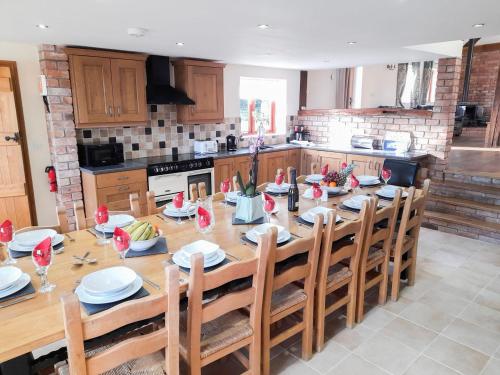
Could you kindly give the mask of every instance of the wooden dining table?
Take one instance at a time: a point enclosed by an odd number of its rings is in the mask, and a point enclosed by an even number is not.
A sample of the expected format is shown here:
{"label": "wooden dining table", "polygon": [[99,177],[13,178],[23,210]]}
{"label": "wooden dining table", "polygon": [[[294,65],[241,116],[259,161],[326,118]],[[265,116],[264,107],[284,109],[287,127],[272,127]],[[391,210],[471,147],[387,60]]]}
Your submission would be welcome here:
{"label": "wooden dining table", "polygon": [[[193,220],[185,220],[181,226],[175,220],[157,215],[140,218],[158,226],[162,231],[167,240],[168,254],[164,254],[130,258],[121,261],[111,245],[98,246],[94,234],[87,230],[74,231],[65,236],[63,252],[54,256],[53,262],[48,271],[48,279],[57,286],[51,293],[42,294],[37,292],[34,298],[0,309],[0,363],[4,362],[65,338],[60,297],[65,294],[72,293],[82,277],[97,270],[119,265],[125,265],[159,286],[160,290],[145,282],[144,286],[152,295],[157,294],[164,288],[164,269],[173,253],[185,245],[199,239],[204,239],[218,244],[228,255],[228,259],[235,261],[243,260],[255,256],[255,246],[241,241],[242,234],[251,229],[253,225],[232,225],[232,215],[236,208],[232,206],[225,206],[223,202],[213,202],[215,226],[212,232],[205,234],[197,233]],[[278,213],[272,215],[271,222],[285,226],[293,235],[303,237],[310,233],[311,227],[297,222],[296,216],[317,205],[315,201],[303,198],[302,194],[308,185],[299,184],[300,199],[298,212],[288,212],[287,207],[287,196],[274,197],[279,209]],[[17,267],[30,275],[36,291],[40,286],[40,279],[35,272],[34,265],[30,256],[18,259]],[[79,266],[74,265],[73,255],[82,256],[89,250],[89,258],[96,258],[98,263]],[[320,204],[329,208],[336,208],[339,203],[353,195],[350,193],[346,195],[333,197]],[[338,214],[345,220],[354,220],[359,214],[338,209]],[[186,291],[188,284],[188,274],[180,271],[181,291]],[[361,188],[358,194],[372,194],[377,188]],[[392,204],[389,200],[379,200],[382,205]],[[86,316],[83,308],[82,315]]]}

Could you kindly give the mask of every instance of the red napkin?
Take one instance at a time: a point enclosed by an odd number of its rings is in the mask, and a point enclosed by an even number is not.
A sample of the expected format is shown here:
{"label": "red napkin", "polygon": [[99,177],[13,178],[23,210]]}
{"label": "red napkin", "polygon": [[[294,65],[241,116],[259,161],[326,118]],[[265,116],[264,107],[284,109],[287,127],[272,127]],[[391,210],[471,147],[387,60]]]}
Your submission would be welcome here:
{"label": "red napkin", "polygon": [[347,163],[345,162],[344,161],[341,165],[341,169],[343,169],[347,168]]}
{"label": "red napkin", "polygon": [[264,192],[264,197],[265,201],[264,206],[265,211],[269,212],[273,211],[275,206],[275,202],[273,198],[269,195],[265,193]]}
{"label": "red napkin", "polygon": [[173,204],[175,208],[180,209],[183,207],[184,199],[184,192],[179,192],[178,195],[177,193],[173,199]]}
{"label": "red napkin", "polygon": [[200,206],[198,208],[198,224],[200,228],[205,228],[209,226],[211,222],[211,218],[210,214],[207,210]]}
{"label": "red napkin", "polygon": [[32,255],[34,260],[37,265],[41,267],[48,266],[51,260],[52,250],[51,238],[47,237],[34,248]]}
{"label": "red napkin", "polygon": [[130,246],[130,243],[131,239],[129,233],[122,229],[118,227],[117,226],[114,230],[113,237],[114,244],[117,251],[122,252],[128,250]]}
{"label": "red napkin", "polygon": [[281,185],[283,183],[284,179],[284,174],[282,171],[281,173],[276,175],[275,180],[276,185]]}
{"label": "red napkin", "polygon": [[357,188],[359,185],[360,184],[358,179],[356,178],[354,174],[352,174],[351,177],[351,187],[353,188]]}
{"label": "red napkin", "polygon": [[95,214],[95,220],[97,224],[102,224],[107,223],[109,219],[109,215],[107,206],[106,205],[102,205],[100,206],[99,206]]}
{"label": "red napkin", "polygon": [[226,180],[225,178],[221,184],[221,190],[224,194],[225,193],[229,192],[230,188],[230,181],[227,177]]}
{"label": "red napkin", "polygon": [[316,198],[320,198],[322,195],[322,191],[320,187],[317,183],[313,183],[312,187],[313,197]]}
{"label": "red napkin", "polygon": [[389,180],[391,177],[391,170],[386,168],[383,168],[381,174],[383,179],[385,180]]}
{"label": "red napkin", "polygon": [[13,233],[13,228],[12,223],[11,221],[7,219],[0,226],[0,242],[2,242],[6,243],[12,241]]}
{"label": "red napkin", "polygon": [[325,176],[328,174],[329,169],[329,165],[327,164],[322,167],[321,168],[321,173],[324,177]]}

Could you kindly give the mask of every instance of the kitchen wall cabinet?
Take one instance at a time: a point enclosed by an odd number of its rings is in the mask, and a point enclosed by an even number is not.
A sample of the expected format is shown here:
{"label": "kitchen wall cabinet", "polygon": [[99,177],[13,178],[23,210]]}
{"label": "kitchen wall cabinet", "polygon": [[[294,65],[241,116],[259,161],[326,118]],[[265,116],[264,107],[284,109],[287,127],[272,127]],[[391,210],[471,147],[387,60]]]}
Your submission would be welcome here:
{"label": "kitchen wall cabinet", "polygon": [[144,125],[148,119],[145,90],[146,83],[145,70],[145,55],[72,48],[67,48],[66,51],[69,57],[69,62],[75,119],[75,124],[77,128],[89,127],[129,125]]}
{"label": "kitchen wall cabinet", "polygon": [[347,163],[350,164],[352,163],[356,165],[353,172],[356,175],[368,175],[379,176],[384,160],[384,158],[374,157],[368,156],[347,154]]}
{"label": "kitchen wall cabinet", "polygon": [[95,175],[88,173],[82,173],[82,181],[84,197],[85,211],[87,217],[92,216],[98,206],[105,204],[109,210],[118,211],[125,211],[130,210],[130,204],[129,195],[136,192],[139,196],[139,200],[142,215],[147,215],[147,203],[146,199],[147,185],[147,177],[145,169]]}
{"label": "kitchen wall cabinet", "polygon": [[182,59],[174,62],[175,72],[175,84],[176,88],[186,93],[188,97],[194,101],[195,105],[177,105],[177,122],[181,124],[215,123],[224,121],[224,107],[223,74],[224,64],[193,60]]}

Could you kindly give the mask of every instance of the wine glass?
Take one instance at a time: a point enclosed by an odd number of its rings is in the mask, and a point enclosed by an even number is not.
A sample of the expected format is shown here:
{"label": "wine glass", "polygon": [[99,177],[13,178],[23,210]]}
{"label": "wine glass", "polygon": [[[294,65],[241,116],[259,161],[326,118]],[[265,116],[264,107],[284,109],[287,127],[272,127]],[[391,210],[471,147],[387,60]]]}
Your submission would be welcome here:
{"label": "wine glass", "polygon": [[390,169],[386,168],[383,168],[381,174],[381,176],[385,183],[385,185],[387,185],[389,180],[390,180],[392,174]]}
{"label": "wine glass", "polygon": [[183,193],[179,193],[173,198],[172,202],[174,207],[177,209],[178,213],[177,224],[184,224],[184,223],[181,219],[182,214],[182,210],[184,203],[184,198]]}
{"label": "wine glass", "polygon": [[113,236],[113,247],[114,249],[118,254],[121,260],[125,261],[126,255],[130,248],[130,244],[131,240],[130,236],[126,231],[121,229],[122,228],[118,228],[114,231]]}
{"label": "wine glass", "polygon": [[[32,259],[36,269],[36,273],[40,276],[41,280],[40,293],[47,293],[52,291],[56,286],[55,284],[49,282],[47,276],[49,267],[52,264],[53,252],[52,244],[50,244],[44,249],[35,247],[32,253]],[[50,237],[48,241],[51,241]]]}
{"label": "wine glass", "polygon": [[312,190],[313,198],[314,198],[316,202],[316,206],[319,206],[320,200],[322,196],[323,192],[321,188],[318,184],[314,184],[312,188]]}
{"label": "wine glass", "polygon": [[2,264],[5,265],[17,264],[17,260],[12,257],[11,251],[9,247],[9,243],[13,240],[15,230],[13,224],[7,219],[0,227],[0,242],[6,250],[6,258]]}
{"label": "wine glass", "polygon": [[269,224],[271,221],[271,215],[274,210],[275,206],[275,201],[269,197],[269,199],[266,197],[264,197],[264,210],[266,215],[266,219]]}
{"label": "wine glass", "polygon": [[105,224],[109,221],[109,216],[107,208],[100,207],[94,212],[94,217],[96,225],[96,232],[101,235],[101,237],[97,239],[97,245],[102,246],[109,244],[110,240],[106,238],[106,233],[104,228],[104,224]]}
{"label": "wine glass", "polygon": [[221,182],[221,184],[220,189],[223,194],[224,192],[224,202],[225,202],[224,206],[227,207],[228,207],[228,203],[227,196],[231,188],[231,185],[229,179],[225,179],[225,180]]}

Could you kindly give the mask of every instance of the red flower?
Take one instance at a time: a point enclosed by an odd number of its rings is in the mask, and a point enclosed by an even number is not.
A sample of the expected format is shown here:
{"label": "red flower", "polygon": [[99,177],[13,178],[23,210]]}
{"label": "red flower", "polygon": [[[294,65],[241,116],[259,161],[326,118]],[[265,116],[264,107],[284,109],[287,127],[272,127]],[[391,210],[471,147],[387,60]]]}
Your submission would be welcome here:
{"label": "red flower", "polygon": [[122,252],[128,250],[130,246],[130,243],[131,239],[129,233],[122,229],[118,227],[114,228],[113,237],[114,244],[117,250],[117,251]]}
{"label": "red flower", "polygon": [[11,221],[7,219],[0,226],[0,242],[2,242],[6,243],[12,241],[13,233],[13,228],[12,223]]}
{"label": "red flower", "polygon": [[34,248],[32,253],[34,261],[38,266],[43,267],[49,265],[51,260],[51,254],[52,246],[50,237],[47,237]]}
{"label": "red flower", "polygon": [[209,226],[211,222],[211,218],[210,214],[207,210],[200,206],[199,208],[198,206],[198,224],[201,229],[205,228]]}
{"label": "red flower", "polygon": [[109,219],[109,215],[107,206],[106,205],[102,205],[100,206],[99,206],[95,214],[95,220],[97,224],[102,224],[107,223]]}

